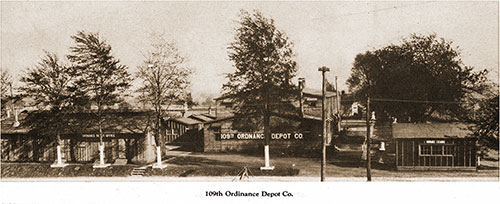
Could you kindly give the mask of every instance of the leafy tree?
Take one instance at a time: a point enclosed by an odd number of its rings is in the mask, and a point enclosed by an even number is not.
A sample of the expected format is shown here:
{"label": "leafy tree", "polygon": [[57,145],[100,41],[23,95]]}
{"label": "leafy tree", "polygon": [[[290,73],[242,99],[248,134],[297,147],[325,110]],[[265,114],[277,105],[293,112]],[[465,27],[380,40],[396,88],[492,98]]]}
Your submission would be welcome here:
{"label": "leafy tree", "polygon": [[9,94],[10,92],[11,94],[12,84],[12,78],[8,70],[6,69],[2,69],[0,75],[1,73],[0,80],[0,87],[1,99],[0,97],[1,103],[2,115],[3,117],[3,111],[4,111],[6,107],[5,106],[8,101],[10,101],[11,97]]}
{"label": "leafy tree", "polygon": [[12,85],[12,78],[8,70],[6,69],[2,69],[1,71],[0,82],[1,94],[1,98],[3,99],[8,97],[8,94]]}
{"label": "leafy tree", "polygon": [[469,114],[470,122],[474,125],[473,130],[474,134],[479,140],[480,146],[486,147],[497,150],[499,149],[499,97],[497,92],[495,95],[488,98],[484,99],[479,102],[479,106],[474,112],[474,114]]}
{"label": "leafy tree", "polygon": [[186,103],[188,107],[190,107],[198,105],[198,102],[194,101],[191,93],[187,93],[186,97],[184,97],[186,98],[181,101],[185,103]]}
{"label": "leafy tree", "polygon": [[143,102],[149,103],[153,106],[156,117],[155,133],[156,143],[159,147],[164,148],[162,136],[160,133],[161,118],[169,114],[163,109],[167,109],[171,104],[181,100],[186,100],[190,94],[186,91],[190,84],[189,75],[193,72],[185,64],[185,58],[180,55],[178,50],[174,43],[168,41],[162,36],[154,36],[153,42],[144,62],[139,68],[137,76],[143,80],[142,87],[137,91],[143,93],[143,96],[139,99]]}
{"label": "leafy tree", "polygon": [[326,81],[326,91],[335,92],[336,92],[335,86],[327,80]]}
{"label": "leafy tree", "polygon": [[201,104],[205,106],[215,106],[215,102],[213,100],[212,96],[206,96],[205,99]]}
{"label": "leafy tree", "polygon": [[297,96],[297,89],[291,81],[297,70],[296,62],[292,59],[294,55],[292,49],[293,45],[285,34],[276,28],[274,21],[263,16],[259,11],[255,11],[251,14],[246,11],[241,11],[240,27],[236,29],[236,35],[234,40],[229,47],[229,59],[234,62],[235,72],[226,75],[228,82],[223,85],[224,94],[232,99],[235,105],[235,119],[233,124],[236,128],[246,130],[254,130],[258,127],[264,127],[265,145],[268,147],[270,140],[270,116],[274,113],[284,112],[292,109],[291,100]]}
{"label": "leafy tree", "polygon": [[38,118],[38,120],[31,121],[32,128],[39,134],[51,137],[51,136],[56,135],[56,144],[59,150],[57,151],[58,159],[57,164],[62,164],[60,152],[61,139],[61,135],[66,125],[65,117],[71,107],[71,95],[70,86],[73,80],[73,76],[71,67],[66,66],[61,63],[56,55],[52,53],[46,52],[44,58],[33,68],[27,70],[26,75],[21,78],[21,80],[25,85],[20,88],[24,94],[34,99],[37,105],[41,105],[43,107],[51,107],[48,115],[46,111],[40,111],[32,114],[34,118]]}
{"label": "leafy tree", "polygon": [[99,33],[87,33],[81,30],[77,34],[70,37],[75,41],[76,45],[70,48],[71,54],[66,57],[73,63],[75,77],[74,90],[83,105],[86,99],[97,106],[97,115],[99,135],[100,144],[101,164],[105,164],[102,158],[104,145],[103,140],[102,124],[103,120],[102,113],[107,106],[120,102],[122,93],[130,86],[131,77],[127,70],[126,66],[120,64],[119,60],[112,56],[112,48],[107,42],[100,38]]}
{"label": "leafy tree", "polygon": [[[371,97],[373,102],[372,106],[380,120],[386,120],[394,116],[400,121],[420,122],[429,120],[436,116],[448,119],[456,118],[465,111],[461,105],[473,94],[478,94],[487,88],[485,84],[487,71],[474,72],[472,67],[463,65],[457,48],[452,47],[452,42],[439,38],[435,34],[424,36],[413,34],[408,38],[404,39],[400,45],[390,45],[383,48],[357,55],[354,62],[351,75],[347,82],[350,90],[359,98]],[[391,99],[382,101],[377,99]]]}

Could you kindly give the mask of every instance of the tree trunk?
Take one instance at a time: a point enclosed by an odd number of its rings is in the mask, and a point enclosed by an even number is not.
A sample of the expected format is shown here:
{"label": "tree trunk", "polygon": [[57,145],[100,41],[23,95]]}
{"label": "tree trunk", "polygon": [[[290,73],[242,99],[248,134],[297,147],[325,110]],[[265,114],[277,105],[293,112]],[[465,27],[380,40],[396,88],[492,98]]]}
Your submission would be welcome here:
{"label": "tree trunk", "polygon": [[156,143],[158,150],[157,149],[157,153],[158,155],[159,153],[157,161],[159,166],[160,165],[162,164],[161,157],[162,159],[162,150],[163,146],[162,142],[160,126],[161,120],[161,116],[159,111],[157,111],[156,124],[156,138],[157,142]]}
{"label": "tree trunk", "polygon": [[162,160],[162,150],[163,149],[165,148],[163,142],[161,131],[161,105],[158,101],[158,103],[156,103],[155,112],[156,110],[156,127],[155,134],[156,146],[157,162],[154,166],[153,164],[153,168],[159,168],[161,169],[166,167],[166,165],[163,165]]}

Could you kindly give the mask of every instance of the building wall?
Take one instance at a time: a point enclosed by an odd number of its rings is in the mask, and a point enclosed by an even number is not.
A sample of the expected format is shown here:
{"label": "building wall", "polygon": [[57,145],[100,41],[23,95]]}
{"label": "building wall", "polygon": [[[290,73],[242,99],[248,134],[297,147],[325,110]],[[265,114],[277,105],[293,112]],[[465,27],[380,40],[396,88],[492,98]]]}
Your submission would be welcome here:
{"label": "building wall", "polygon": [[[230,140],[218,139],[220,133],[231,133],[235,134],[243,132],[232,129],[232,120],[228,120],[206,124],[203,131],[203,142],[204,146],[203,150],[206,152],[245,152],[263,154],[264,139],[238,140]],[[321,147],[321,137],[319,136],[321,133],[321,122],[303,122],[294,130],[287,131],[287,133],[302,133],[303,140],[294,139],[292,134],[290,139],[272,139],[270,145],[270,150],[271,154],[290,155],[306,155],[319,154]],[[279,133],[272,130],[271,133]],[[284,133],[283,130],[278,132]],[[264,130],[258,132],[262,133]]]}
{"label": "building wall", "polygon": [[[56,148],[55,141],[51,141],[47,138],[43,139],[38,137],[25,135],[2,135],[1,144],[1,160],[4,162],[51,162],[56,160]],[[147,163],[155,161],[155,149],[151,138],[143,135],[121,135],[114,138],[103,138],[105,149],[105,158],[106,162],[110,163],[119,158],[124,158],[133,163]],[[81,163],[92,162],[99,159],[99,153],[98,146],[99,142],[98,138],[87,138],[66,136],[62,138],[61,144],[63,160],[69,162],[76,162]]]}
{"label": "building wall", "polygon": [[[439,139],[434,138],[430,139],[396,139],[394,142],[396,153],[396,165],[398,169],[466,169],[470,168],[475,169],[477,164],[476,157],[476,141],[473,139],[464,138],[446,139]],[[431,145],[434,149],[429,149]]]}
{"label": "building wall", "polygon": [[163,130],[165,133],[164,141],[165,139],[165,144],[178,144],[183,142],[186,140],[185,137],[189,137],[193,134],[192,132],[202,128],[197,128],[202,124],[187,125],[174,120],[167,120],[168,121],[165,121],[163,126],[166,130]]}

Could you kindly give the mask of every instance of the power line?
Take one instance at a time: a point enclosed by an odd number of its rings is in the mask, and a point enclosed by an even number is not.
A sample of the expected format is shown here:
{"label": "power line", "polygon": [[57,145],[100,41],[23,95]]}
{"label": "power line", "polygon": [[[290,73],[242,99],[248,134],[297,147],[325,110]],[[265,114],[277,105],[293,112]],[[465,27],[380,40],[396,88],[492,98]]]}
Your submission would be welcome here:
{"label": "power line", "polygon": [[[437,101],[421,100],[417,100],[397,99],[377,98],[372,98],[370,99],[373,103],[373,101],[384,102],[389,102],[410,103],[427,103],[448,104],[457,104],[472,103],[474,102],[460,101]],[[266,105],[293,105],[293,101],[291,101],[287,103],[286,102],[280,103],[269,103]],[[253,103],[251,104],[242,104],[243,108],[245,106],[262,106],[266,104],[264,103]],[[342,100],[339,102],[362,102],[362,100],[348,99],[346,100]],[[316,107],[312,106],[314,107],[307,107],[310,108],[315,108],[320,109],[320,107]],[[483,98],[473,98],[479,100]]]}
{"label": "power line", "polygon": [[[413,100],[395,99],[371,99],[372,101],[387,102],[392,102],[411,103],[425,103],[450,104],[480,104],[478,103],[463,101],[431,101]],[[477,99],[479,98],[474,98]]]}
{"label": "power line", "polygon": [[454,104],[465,103],[465,102],[447,101],[430,101],[424,100],[426,101],[418,100],[413,100],[395,99],[381,99],[373,98],[372,101],[389,102],[401,102],[418,103],[431,103],[448,104]]}
{"label": "power line", "polygon": [[[378,9],[366,11],[360,12],[343,14],[343,15],[334,16],[331,18],[337,19],[335,18],[347,17],[351,16],[367,14],[374,13],[382,11],[390,10],[394,9],[398,9],[407,7],[419,5],[431,3],[435,3],[432,1],[424,1],[426,2],[421,2],[413,4],[408,4],[406,5],[389,7]],[[328,16],[324,16],[322,17],[320,17],[312,20],[319,20],[327,17]]]}

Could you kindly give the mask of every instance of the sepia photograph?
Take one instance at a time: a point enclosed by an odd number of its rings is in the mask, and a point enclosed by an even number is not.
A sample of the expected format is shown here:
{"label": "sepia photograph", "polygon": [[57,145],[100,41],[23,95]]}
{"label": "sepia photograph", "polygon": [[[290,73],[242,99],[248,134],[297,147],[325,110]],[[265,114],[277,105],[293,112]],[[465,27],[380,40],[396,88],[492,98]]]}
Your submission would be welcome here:
{"label": "sepia photograph", "polygon": [[[359,197],[362,190],[375,189],[366,195],[366,203],[379,196],[382,188],[397,192],[399,185],[417,192],[428,187],[433,193],[447,189],[457,194],[446,194],[453,201],[468,195],[452,190],[484,188],[493,195],[498,193],[500,177],[499,160],[499,1],[1,1],[0,61],[1,65],[1,169],[2,203],[113,203],[146,202],[137,193],[163,203],[174,202],[161,196],[190,197],[200,202],[226,203],[229,199],[243,199],[247,202],[306,202],[319,194],[328,198],[327,192],[346,193],[345,198]],[[76,200],[71,199],[76,192],[70,189],[79,189],[97,196]],[[31,190],[42,199],[21,196],[20,188]],[[117,201],[103,195],[117,194]],[[491,195],[475,199],[487,202]]]}

